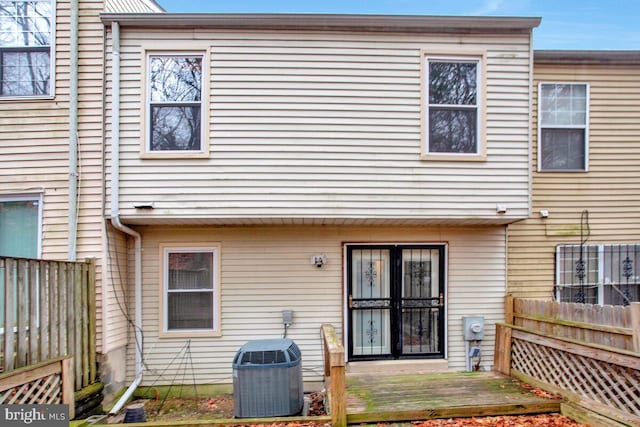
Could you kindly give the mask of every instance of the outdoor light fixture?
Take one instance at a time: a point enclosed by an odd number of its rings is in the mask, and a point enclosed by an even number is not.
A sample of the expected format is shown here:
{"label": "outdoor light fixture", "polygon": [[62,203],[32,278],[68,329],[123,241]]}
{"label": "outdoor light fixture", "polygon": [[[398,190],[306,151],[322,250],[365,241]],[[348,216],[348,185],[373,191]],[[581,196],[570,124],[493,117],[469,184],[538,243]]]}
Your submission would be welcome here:
{"label": "outdoor light fixture", "polygon": [[319,269],[322,268],[323,265],[327,263],[327,259],[326,255],[312,255],[310,259],[310,263],[314,265]]}

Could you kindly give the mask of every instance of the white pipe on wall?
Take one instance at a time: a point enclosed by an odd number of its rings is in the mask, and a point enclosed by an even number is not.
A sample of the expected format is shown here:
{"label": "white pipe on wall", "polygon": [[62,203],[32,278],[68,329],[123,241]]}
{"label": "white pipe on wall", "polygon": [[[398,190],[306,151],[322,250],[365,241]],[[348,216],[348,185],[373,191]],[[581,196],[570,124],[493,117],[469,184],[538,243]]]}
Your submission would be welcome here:
{"label": "white pipe on wall", "polygon": [[78,88],[78,13],[78,0],[71,0],[70,5],[70,48],[69,93],[69,184],[68,193],[69,197],[68,212],[69,221],[68,230],[68,259],[75,262],[77,258],[78,203],[78,183],[79,179],[78,168]]}
{"label": "white pipe on wall", "polygon": [[119,173],[120,167],[119,156],[120,134],[120,28],[118,22],[112,22],[112,29],[112,121],[111,144],[111,223],[117,229],[133,237],[135,242],[134,253],[135,268],[134,273],[134,283],[135,301],[134,305],[135,315],[135,360],[136,376],[133,382],[111,410],[110,415],[119,412],[141,382],[143,373],[142,352],[142,299],[141,295],[142,287],[142,268],[141,264],[142,240],[140,233],[122,224],[119,215]]}

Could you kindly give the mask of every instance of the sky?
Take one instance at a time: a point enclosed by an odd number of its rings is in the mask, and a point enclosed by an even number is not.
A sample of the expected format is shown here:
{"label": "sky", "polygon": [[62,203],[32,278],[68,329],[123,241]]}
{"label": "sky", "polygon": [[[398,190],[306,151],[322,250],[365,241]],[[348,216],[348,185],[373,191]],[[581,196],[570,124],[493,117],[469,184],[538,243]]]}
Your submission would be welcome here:
{"label": "sky", "polygon": [[313,13],[431,15],[511,16],[542,17],[542,23],[534,32],[534,49],[570,49],[598,50],[603,49],[640,50],[640,0],[156,0],[167,12],[190,13]]}

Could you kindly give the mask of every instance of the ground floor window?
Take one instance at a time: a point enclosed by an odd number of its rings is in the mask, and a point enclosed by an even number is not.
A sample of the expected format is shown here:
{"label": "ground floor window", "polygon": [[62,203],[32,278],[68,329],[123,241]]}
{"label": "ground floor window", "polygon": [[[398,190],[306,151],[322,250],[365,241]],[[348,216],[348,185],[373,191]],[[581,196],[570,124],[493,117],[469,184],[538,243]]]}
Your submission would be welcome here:
{"label": "ground floor window", "polygon": [[640,301],[640,244],[633,244],[566,245],[558,245],[556,249],[556,297],[558,301],[582,303],[620,305],[628,305],[632,302]]}
{"label": "ground floor window", "polygon": [[163,277],[163,295],[164,331],[170,333],[180,332],[187,333],[202,332],[215,334],[219,332],[219,283],[218,279],[219,269],[219,247],[215,246],[198,247],[191,246],[187,247],[164,247],[162,253]]}
{"label": "ground floor window", "polygon": [[27,258],[36,258],[39,256],[40,238],[40,210],[41,202],[39,196],[13,196],[9,197],[0,197],[0,256]]}
{"label": "ground floor window", "polygon": [[[16,258],[36,258],[40,257],[41,213],[41,199],[39,195],[16,195],[0,197],[0,256]],[[5,293],[5,267],[0,265],[0,334],[4,333],[5,307],[4,297]],[[8,287],[13,287],[13,300],[16,301],[18,296],[17,273],[13,274],[14,283]],[[14,306],[13,321],[17,320],[17,306]],[[24,281],[28,280],[30,271],[26,271]]]}

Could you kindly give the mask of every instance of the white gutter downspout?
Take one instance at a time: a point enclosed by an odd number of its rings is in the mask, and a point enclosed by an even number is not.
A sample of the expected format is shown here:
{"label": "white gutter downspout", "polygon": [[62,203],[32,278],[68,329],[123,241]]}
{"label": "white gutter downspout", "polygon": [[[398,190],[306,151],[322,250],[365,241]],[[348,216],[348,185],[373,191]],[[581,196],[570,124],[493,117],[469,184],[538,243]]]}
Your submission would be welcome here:
{"label": "white gutter downspout", "polygon": [[70,45],[69,110],[69,184],[68,193],[69,197],[68,212],[69,221],[68,230],[68,259],[75,262],[77,258],[78,202],[78,183],[79,179],[78,168],[78,59],[78,0],[71,0],[70,5]]}
{"label": "white gutter downspout", "polygon": [[142,355],[142,334],[141,330],[142,320],[142,300],[141,296],[142,286],[142,270],[141,265],[142,237],[138,232],[122,224],[119,217],[119,173],[120,165],[119,161],[120,129],[120,28],[118,22],[112,22],[112,121],[111,144],[111,223],[117,229],[133,237],[135,241],[134,257],[135,263],[134,283],[135,301],[134,307],[135,313],[135,362],[136,376],[133,382],[111,410],[110,414],[118,413],[142,381],[143,370]]}

